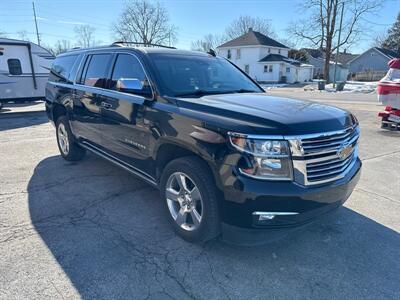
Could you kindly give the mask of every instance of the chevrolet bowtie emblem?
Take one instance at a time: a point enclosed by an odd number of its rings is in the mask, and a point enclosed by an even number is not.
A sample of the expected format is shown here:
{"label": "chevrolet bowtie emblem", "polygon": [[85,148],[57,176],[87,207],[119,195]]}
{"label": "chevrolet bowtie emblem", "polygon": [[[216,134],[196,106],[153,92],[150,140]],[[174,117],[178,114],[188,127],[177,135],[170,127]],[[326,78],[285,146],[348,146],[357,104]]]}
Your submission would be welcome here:
{"label": "chevrolet bowtie emblem", "polygon": [[346,159],[352,152],[353,149],[351,145],[342,145],[340,149],[338,150],[337,155],[338,157],[342,159]]}

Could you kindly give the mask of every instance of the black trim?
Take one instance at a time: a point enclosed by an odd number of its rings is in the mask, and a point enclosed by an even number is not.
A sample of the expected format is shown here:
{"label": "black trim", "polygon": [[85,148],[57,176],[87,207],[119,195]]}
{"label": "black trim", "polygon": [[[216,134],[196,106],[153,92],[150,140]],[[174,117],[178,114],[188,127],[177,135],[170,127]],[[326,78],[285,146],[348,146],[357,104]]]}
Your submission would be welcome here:
{"label": "black trim", "polygon": [[2,102],[3,103],[17,101],[15,102],[24,101],[34,102],[33,101],[45,100],[45,97],[30,97],[28,98],[24,97],[22,98],[0,98],[0,102]]}

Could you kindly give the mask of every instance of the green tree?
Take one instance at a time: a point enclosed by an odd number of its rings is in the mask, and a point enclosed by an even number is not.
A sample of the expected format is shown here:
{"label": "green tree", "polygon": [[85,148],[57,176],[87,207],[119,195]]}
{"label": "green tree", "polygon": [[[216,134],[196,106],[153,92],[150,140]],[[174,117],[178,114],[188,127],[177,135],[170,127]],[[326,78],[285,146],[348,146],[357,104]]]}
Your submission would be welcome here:
{"label": "green tree", "polygon": [[381,45],[384,48],[386,48],[394,51],[400,54],[400,12],[397,17],[397,19],[390,29],[388,30],[387,35],[383,41]]}

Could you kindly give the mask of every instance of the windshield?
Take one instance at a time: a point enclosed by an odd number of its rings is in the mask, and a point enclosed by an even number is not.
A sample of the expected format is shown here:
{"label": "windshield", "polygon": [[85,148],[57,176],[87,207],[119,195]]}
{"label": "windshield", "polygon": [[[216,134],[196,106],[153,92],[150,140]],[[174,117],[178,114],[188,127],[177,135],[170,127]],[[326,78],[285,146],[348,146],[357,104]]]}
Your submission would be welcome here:
{"label": "windshield", "polygon": [[264,92],[255,84],[234,66],[224,59],[216,57],[188,56],[185,57],[174,55],[155,54],[150,56],[157,74],[159,87],[163,95],[175,97],[191,97],[196,96],[198,97],[209,94],[237,93],[250,92]]}

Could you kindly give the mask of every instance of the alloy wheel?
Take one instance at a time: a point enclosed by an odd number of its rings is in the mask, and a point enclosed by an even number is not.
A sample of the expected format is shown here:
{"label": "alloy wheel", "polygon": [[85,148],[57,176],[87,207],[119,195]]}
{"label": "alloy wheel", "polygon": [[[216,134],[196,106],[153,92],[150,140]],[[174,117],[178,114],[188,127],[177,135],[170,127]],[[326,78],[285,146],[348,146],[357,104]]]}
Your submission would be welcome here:
{"label": "alloy wheel", "polygon": [[201,223],[203,215],[203,201],[199,189],[191,178],[183,172],[175,172],[168,179],[166,187],[166,199],[169,210],[170,213],[177,225],[183,229],[188,231],[192,231],[198,228]]}
{"label": "alloy wheel", "polygon": [[63,123],[60,123],[58,127],[58,142],[61,150],[64,155],[68,155],[69,151],[69,146],[68,133]]}

